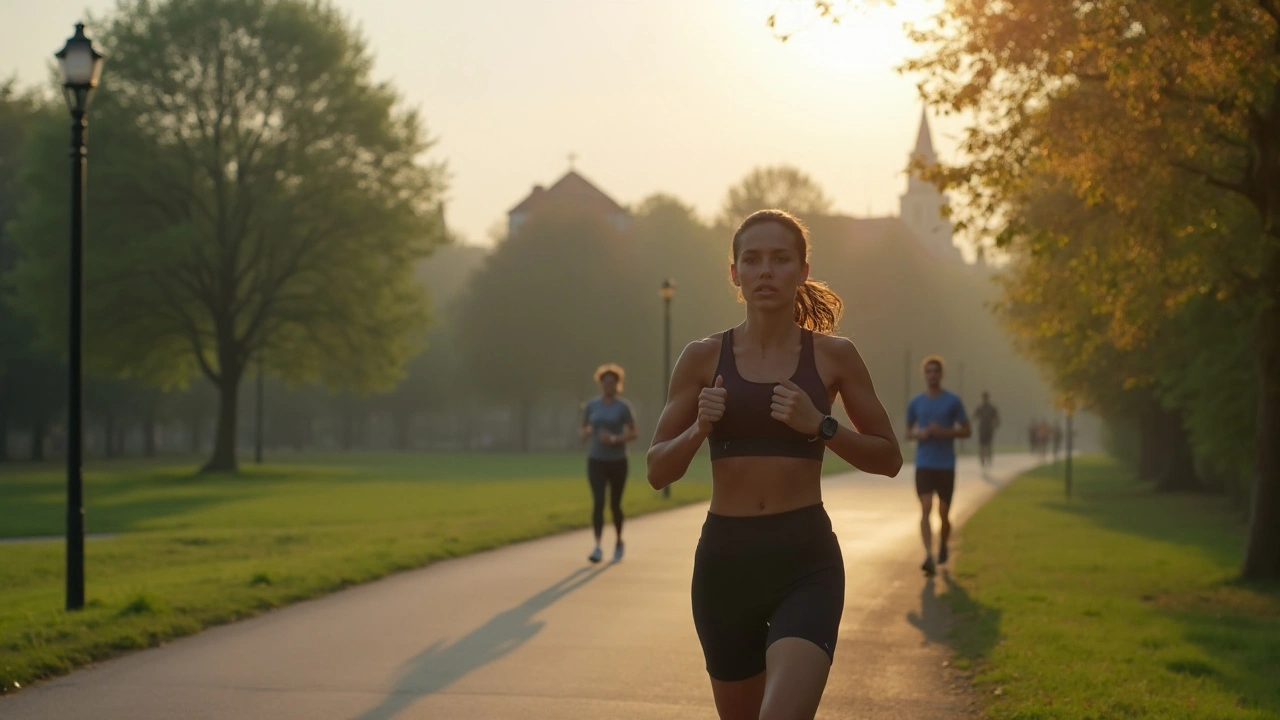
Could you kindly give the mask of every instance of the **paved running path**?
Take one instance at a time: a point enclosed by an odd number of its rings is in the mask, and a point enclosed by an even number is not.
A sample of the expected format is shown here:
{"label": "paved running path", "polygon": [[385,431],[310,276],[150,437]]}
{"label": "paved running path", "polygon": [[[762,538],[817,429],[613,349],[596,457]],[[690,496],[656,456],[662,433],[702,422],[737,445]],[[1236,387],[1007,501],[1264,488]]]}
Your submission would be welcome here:
{"label": "paved running path", "polygon": [[[692,555],[707,505],[700,504],[637,519],[627,524],[628,555],[621,564],[588,567],[589,531],[578,531],[437,564],[110,661],[0,699],[0,718],[7,720],[331,720],[485,720],[716,719],[691,616],[689,595]],[[896,718],[951,720],[970,716],[969,696],[945,675],[945,613],[935,592],[944,589],[944,580],[925,582],[918,569],[921,559],[911,466],[894,479],[842,474],[824,481],[825,503],[840,538],[847,567],[847,603],[835,662],[819,718]],[[1001,455],[994,473],[983,478],[973,460],[961,461],[956,500],[957,516],[967,516],[1016,472],[1036,464],[1030,456]],[[643,488],[643,479],[633,478],[633,491]]]}

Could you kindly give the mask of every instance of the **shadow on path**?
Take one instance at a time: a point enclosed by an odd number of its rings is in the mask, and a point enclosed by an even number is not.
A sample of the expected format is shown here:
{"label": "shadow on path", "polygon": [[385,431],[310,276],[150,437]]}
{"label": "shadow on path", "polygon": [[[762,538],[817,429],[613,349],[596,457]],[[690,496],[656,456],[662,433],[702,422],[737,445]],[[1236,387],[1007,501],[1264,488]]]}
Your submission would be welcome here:
{"label": "shadow on path", "polygon": [[534,636],[542,629],[544,622],[533,620],[534,615],[602,574],[611,565],[607,564],[598,569],[581,568],[515,606],[495,616],[483,625],[447,646],[441,641],[433,644],[407,662],[395,686],[377,706],[362,713],[354,720],[390,720],[421,698],[440,691],[477,669],[506,655]]}
{"label": "shadow on path", "polygon": [[941,596],[937,594],[934,578],[928,578],[921,592],[921,604],[919,612],[912,610],[906,616],[907,621],[922,632],[924,644],[936,643],[949,645],[957,655],[971,660],[986,656],[999,640],[1002,611],[975,601],[961,585],[944,569],[941,576],[947,590]]}
{"label": "shadow on path", "polygon": [[920,593],[920,611],[913,610],[907,613],[906,618],[910,624],[920,630],[924,637],[923,644],[944,643],[948,641],[948,610],[945,606],[944,601],[937,595],[934,577],[928,577]]}

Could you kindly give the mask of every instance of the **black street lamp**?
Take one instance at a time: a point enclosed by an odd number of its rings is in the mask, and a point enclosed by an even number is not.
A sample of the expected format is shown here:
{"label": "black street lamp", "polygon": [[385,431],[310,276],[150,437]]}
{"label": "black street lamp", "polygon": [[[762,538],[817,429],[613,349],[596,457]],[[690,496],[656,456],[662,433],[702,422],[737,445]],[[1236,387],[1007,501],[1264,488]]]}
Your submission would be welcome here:
{"label": "black street lamp", "polygon": [[81,343],[83,263],[82,264],[84,189],[86,158],[85,139],[87,107],[99,79],[103,57],[84,34],[84,23],[76,23],[74,34],[56,55],[62,70],[64,92],[72,118],[71,167],[72,171],[68,390],[67,451],[68,504],[67,511],[67,567],[66,610],[78,610],[84,607],[84,537],[85,531],[82,484]]}
{"label": "black street lamp", "polygon": [[[663,403],[659,407],[663,407],[669,394],[669,389],[671,369],[671,302],[675,295],[676,287],[673,279],[665,278],[660,289],[660,296],[664,303],[664,371],[663,376],[664,388]],[[663,487],[663,498],[670,498],[670,485]]]}

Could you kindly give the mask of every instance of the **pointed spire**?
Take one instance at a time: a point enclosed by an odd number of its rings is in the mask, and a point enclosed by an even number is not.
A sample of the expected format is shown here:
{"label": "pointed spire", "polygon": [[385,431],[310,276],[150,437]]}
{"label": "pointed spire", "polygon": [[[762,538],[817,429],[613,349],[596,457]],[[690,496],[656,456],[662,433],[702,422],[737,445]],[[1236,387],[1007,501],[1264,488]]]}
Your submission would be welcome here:
{"label": "pointed spire", "polygon": [[919,156],[930,162],[936,161],[936,156],[934,150],[926,110],[922,108],[920,123],[915,147],[913,151],[913,155]]}

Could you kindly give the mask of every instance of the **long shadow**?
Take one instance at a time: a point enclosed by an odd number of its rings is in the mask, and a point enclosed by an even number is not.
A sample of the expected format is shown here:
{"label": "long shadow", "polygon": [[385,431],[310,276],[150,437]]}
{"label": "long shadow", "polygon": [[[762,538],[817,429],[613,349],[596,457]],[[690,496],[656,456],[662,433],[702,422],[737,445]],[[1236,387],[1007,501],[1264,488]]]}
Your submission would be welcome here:
{"label": "long shadow", "polygon": [[442,647],[444,641],[436,642],[407,662],[395,686],[377,706],[364,712],[353,720],[390,720],[423,697],[436,693],[481,667],[502,658],[538,633],[546,623],[533,620],[534,615],[602,574],[610,565],[598,569],[581,568],[515,606],[495,616],[483,625],[450,645]]}
{"label": "long shadow", "polygon": [[943,600],[936,594],[936,585],[934,577],[929,577],[922,588],[920,596],[920,609],[909,611],[906,616],[907,621],[921,632],[924,637],[924,644],[945,643],[948,639],[948,613]]}
{"label": "long shadow", "polygon": [[945,602],[953,620],[950,631],[943,630],[941,637],[925,635],[936,642],[947,642],[960,657],[971,660],[985,657],[999,642],[1002,611],[977,601],[945,570],[942,575],[946,588],[945,596],[931,601],[939,604],[933,610],[937,612]]}

